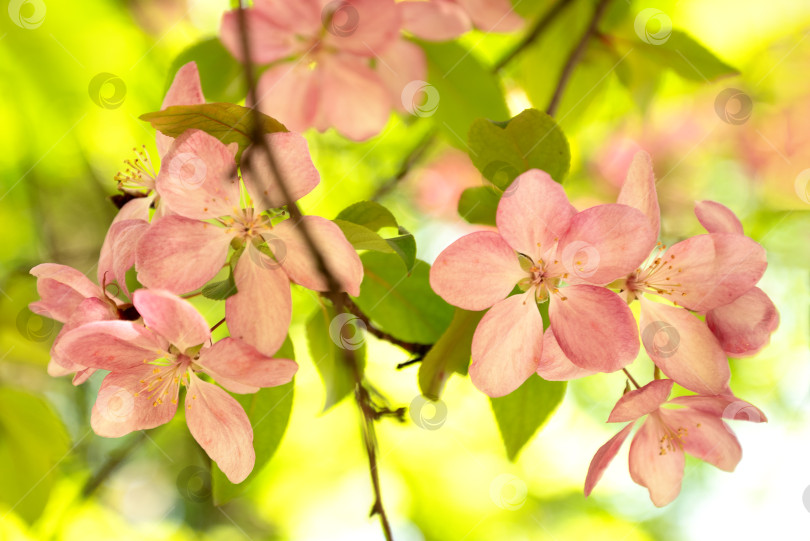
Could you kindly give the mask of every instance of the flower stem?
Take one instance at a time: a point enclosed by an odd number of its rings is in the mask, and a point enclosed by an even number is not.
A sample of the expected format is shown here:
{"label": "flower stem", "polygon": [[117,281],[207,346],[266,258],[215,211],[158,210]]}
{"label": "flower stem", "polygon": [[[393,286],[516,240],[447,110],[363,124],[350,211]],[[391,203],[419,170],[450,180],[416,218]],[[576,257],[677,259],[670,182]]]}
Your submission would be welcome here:
{"label": "flower stem", "polygon": [[626,368],[622,368],[622,370],[636,388],[636,389],[640,389],[641,387],[629,372]]}
{"label": "flower stem", "polygon": [[537,40],[544,31],[572,0],[559,0],[556,4],[549,9],[542,17],[538,19],[534,26],[516,46],[493,66],[493,72],[497,72],[501,70],[517,56]]}

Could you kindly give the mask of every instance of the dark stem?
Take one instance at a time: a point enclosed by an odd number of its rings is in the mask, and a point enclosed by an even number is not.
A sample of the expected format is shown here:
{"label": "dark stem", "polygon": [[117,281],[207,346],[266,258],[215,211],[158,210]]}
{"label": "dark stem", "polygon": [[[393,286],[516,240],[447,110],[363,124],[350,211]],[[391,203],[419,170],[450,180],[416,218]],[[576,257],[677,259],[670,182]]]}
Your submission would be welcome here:
{"label": "dark stem", "polygon": [[343,296],[343,302],[345,309],[363,322],[368,332],[379,339],[387,341],[415,355],[424,356],[431,348],[433,344],[424,344],[404,341],[397,338],[374,326],[368,317],[345,293]]}
{"label": "dark stem", "polygon": [[81,493],[83,498],[87,498],[91,495],[118,469],[134,450],[142,444],[147,437],[147,433],[142,430],[126,444],[112,452],[107,460],[98,472],[85,483]]}
{"label": "dark stem", "polygon": [[423,359],[422,355],[421,357],[416,357],[403,362],[397,364],[396,367],[397,370],[400,370],[408,366],[421,362]]}
{"label": "dark stem", "polygon": [[629,372],[626,368],[622,368],[623,371],[632,383],[636,388],[636,389],[640,389],[641,387]]}
{"label": "dark stem", "polygon": [[572,75],[577,63],[580,61],[585,52],[591,38],[594,34],[597,26],[605,11],[610,0],[600,0],[596,7],[590,22],[584,34],[574,50],[570,54],[562,71],[558,82],[546,112],[551,116],[555,114],[560,102],[565,88]]}
{"label": "dark stem", "polygon": [[220,319],[215,325],[210,328],[210,332],[212,332],[214,331],[226,321],[226,319],[224,318]]}
{"label": "dark stem", "polygon": [[573,0],[558,0],[558,2],[547,11],[535,24],[520,42],[508,53],[493,66],[493,72],[497,72],[502,69],[536,40],[562,11]]}
{"label": "dark stem", "polygon": [[394,189],[397,185],[423,157],[425,153],[436,139],[437,132],[437,128],[431,128],[408,154],[403,160],[401,165],[397,173],[378,188],[371,198],[372,201],[377,201]]}

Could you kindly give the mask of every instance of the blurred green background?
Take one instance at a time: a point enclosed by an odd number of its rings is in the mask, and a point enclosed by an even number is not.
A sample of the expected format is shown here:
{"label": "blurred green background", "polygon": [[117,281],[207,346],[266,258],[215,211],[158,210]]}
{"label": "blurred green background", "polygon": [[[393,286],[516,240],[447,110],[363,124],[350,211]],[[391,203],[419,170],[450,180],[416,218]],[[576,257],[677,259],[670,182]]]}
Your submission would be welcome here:
{"label": "blurred green background", "polygon": [[[615,0],[609,14],[613,30],[591,44],[567,91],[557,118],[570,140],[574,161],[566,187],[577,208],[614,200],[632,153],[642,147],[653,155],[662,209],[662,237],[667,244],[701,231],[691,210],[695,200],[714,199],[735,210],[749,234],[768,249],[769,268],[760,285],[780,308],[781,324],[769,348],[753,358],[732,360],[734,391],[769,414],[768,425],[734,423],[745,454],[734,475],[688,460],[681,497],[665,509],[656,509],[626,471],[626,446],[589,500],[582,497],[582,484],[592,455],[615,431],[603,423],[625,384],[621,375],[599,376],[573,382],[560,409],[514,463],[507,462],[487,398],[458,376],[451,379],[445,392],[446,420],[432,430],[385,420],[379,426],[382,490],[398,540],[530,540],[761,539],[781,530],[780,539],[803,539],[810,524],[810,355],[808,351],[810,272],[810,74],[810,6],[801,0],[628,2]],[[109,441],[89,430],[89,412],[99,378],[80,388],[46,374],[48,350],[59,326],[32,315],[26,307],[37,295],[30,268],[45,261],[71,265],[94,277],[99,247],[116,210],[106,197],[116,190],[112,178],[137,144],[154,150],[154,131],[137,116],[158,109],[180,55],[188,46],[215,36],[228,0],[58,1],[9,3],[37,22],[27,29],[0,12],[0,338],[0,539],[256,539],[333,540],[382,539],[378,522],[368,517],[372,496],[355,404],[348,400],[322,415],[323,385],[308,356],[302,325],[316,306],[309,294],[296,293],[292,337],[300,367],[291,422],[277,455],[241,498],[214,508],[206,489],[205,463],[181,419],[148,433]],[[474,229],[454,212],[461,189],[483,183],[464,152],[463,136],[441,119],[393,116],[384,133],[362,144],[351,143],[332,133],[307,133],[322,185],[302,201],[305,210],[332,218],[347,204],[371,197],[397,173],[405,156],[436,126],[440,134],[416,166],[380,199],[417,238],[420,258],[430,261],[459,235]],[[542,108],[562,60],[585,26],[594,2],[580,0],[560,23],[503,70],[500,77],[512,115],[530,106]],[[633,40],[633,17],[647,6],[656,8],[742,74],[709,82],[649,60]],[[369,337],[367,376],[398,407],[418,398],[415,367],[395,371],[405,352]],[[522,36],[485,36],[474,31],[460,39],[473,61],[489,67]],[[225,61],[221,72],[203,73],[217,100],[239,95],[239,78]],[[88,479],[131,445],[131,451],[115,472],[88,498],[80,492]],[[522,0],[517,11],[533,21],[551,2]],[[90,81],[122,80],[126,94],[109,84],[94,93]],[[642,354],[634,374],[649,379],[649,360]],[[725,103],[717,97],[730,87],[743,99]],[[430,405],[416,415],[433,417]]]}

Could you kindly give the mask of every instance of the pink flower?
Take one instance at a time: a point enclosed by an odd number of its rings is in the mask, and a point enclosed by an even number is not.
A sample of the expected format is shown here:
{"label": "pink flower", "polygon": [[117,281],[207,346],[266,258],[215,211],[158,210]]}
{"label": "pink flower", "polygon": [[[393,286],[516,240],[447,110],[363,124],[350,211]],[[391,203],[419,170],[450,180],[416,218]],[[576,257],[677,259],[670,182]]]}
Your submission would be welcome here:
{"label": "pink flower", "polygon": [[[629,465],[631,477],[636,483],[647,488],[654,506],[662,507],[673,501],[679,495],[684,469],[684,455],[688,453],[709,463],[724,471],[732,472],[741,458],[741,447],[735,435],[724,421],[723,417],[757,422],[766,421],[765,416],[755,407],[730,395],[720,396],[684,396],[667,401],[673,385],[673,380],[655,380],[640,389],[628,392],[619,400],[610,415],[608,422],[629,422],[622,430],[599,449],[591,461],[585,483],[585,496],[589,495],[639,419],[646,417],[630,444]],[[682,406],[674,409],[663,407],[667,405]]]}
{"label": "pink flower", "polygon": [[[767,264],[764,251],[758,243],[736,232],[710,231],[709,234],[691,237],[668,248],[661,246],[648,262],[634,271],[620,285],[629,303],[638,298],[641,304],[640,324],[642,343],[655,364],[668,376],[684,387],[701,394],[716,395],[727,391],[730,375],[726,354],[717,338],[706,324],[691,312],[704,312],[730,304],[752,289],[763,274]],[[657,233],[659,226],[659,210],[651,161],[648,154],[639,151],[635,157],[617,201],[637,208],[646,214],[650,225]],[[650,296],[657,296],[671,302],[674,306],[653,301]]]}
{"label": "pink flower", "polygon": [[[176,139],[165,158],[167,166],[162,168],[156,182],[158,192],[176,214],[155,220],[137,245],[136,268],[140,282],[150,288],[166,289],[176,293],[187,293],[204,285],[218,273],[228,258],[229,246],[237,246],[238,259],[233,262],[237,293],[226,300],[226,318],[232,335],[246,340],[264,354],[271,355],[280,347],[286,336],[291,317],[290,281],[317,291],[326,291],[327,285],[301,232],[301,227],[306,227],[339,284],[352,295],[358,295],[363,272],[359,257],[334,222],[315,216],[306,216],[296,223],[291,220],[277,221],[286,213],[279,209],[286,204],[269,163],[252,149],[245,151],[245,159],[252,167],[243,169],[244,191],[235,170],[235,144],[227,147],[216,138],[197,130],[189,130]],[[319,175],[311,161],[305,139],[292,131],[266,135],[293,201],[304,196],[319,183]]]}
{"label": "pink flower", "polygon": [[263,387],[277,386],[291,381],[298,366],[293,360],[268,358],[243,341],[228,337],[210,346],[211,335],[206,321],[190,303],[167,292],[139,289],[134,294],[134,305],[146,326],[130,321],[104,321],[89,323],[65,334],[58,347],[61,353],[91,367],[110,371],[103,381],[92,412],[91,425],[97,434],[107,437],[120,437],[133,431],[154,428],[171,420],[176,414],[180,385],[187,387],[185,401],[186,419],[192,435],[232,482],[239,483],[247,477],[254,465],[253,432],[249,419],[238,402],[220,387],[199,378],[198,373],[206,373],[228,390],[238,393],[252,393]]}
{"label": "pink flower", "polygon": [[[490,396],[501,396],[516,390],[531,374],[549,364],[541,362],[544,350],[543,323],[537,304],[549,301],[548,311],[553,338],[566,358],[582,370],[610,372],[622,368],[636,357],[639,348],[635,321],[627,305],[619,296],[602,286],[611,282],[637,266],[647,255],[655,239],[644,214],[623,204],[601,205],[578,213],[570,204],[561,186],[543,171],[531,170],[518,177],[499,203],[496,218],[498,232],[476,232],[458,239],[440,254],[431,269],[430,282],[433,289],[449,303],[467,310],[480,310],[491,308],[478,325],[472,343],[471,379],[478,388]],[[508,296],[517,285],[524,293]]]}
{"label": "pink flower", "polygon": [[401,13],[403,28],[415,36],[422,39],[440,41],[453,39],[468,31],[474,26],[485,32],[509,32],[518,30],[523,26],[524,20],[514,12],[511,2],[504,0],[406,0],[396,3]]}

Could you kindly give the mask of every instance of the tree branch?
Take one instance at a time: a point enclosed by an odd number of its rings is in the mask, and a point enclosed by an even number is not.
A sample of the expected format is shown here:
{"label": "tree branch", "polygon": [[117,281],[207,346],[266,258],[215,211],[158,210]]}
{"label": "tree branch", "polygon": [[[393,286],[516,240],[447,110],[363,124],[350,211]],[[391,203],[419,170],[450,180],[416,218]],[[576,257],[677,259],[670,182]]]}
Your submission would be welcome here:
{"label": "tree branch", "polygon": [[403,341],[389,334],[373,325],[368,317],[345,293],[343,302],[347,311],[354,315],[364,323],[368,332],[378,338],[400,347],[412,354],[420,356],[424,356],[431,348],[433,344],[425,344]]}
{"label": "tree branch", "polygon": [[81,494],[83,498],[89,497],[124,463],[131,453],[143,443],[147,436],[146,431],[142,430],[126,444],[118,448],[111,452],[107,460],[93,477],[87,480],[82,490]]}
{"label": "tree branch", "polygon": [[438,130],[434,127],[427,131],[420,141],[416,145],[405,157],[397,173],[378,188],[371,198],[372,201],[377,201],[394,189],[399,182],[407,175],[415,164],[419,162],[435,140]]}
{"label": "tree branch", "polygon": [[531,29],[519,43],[493,66],[493,72],[497,72],[502,69],[536,40],[562,11],[573,0],[558,0],[558,2],[553,6],[541,17],[537,21]]}

